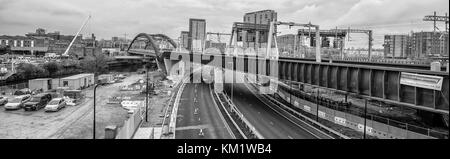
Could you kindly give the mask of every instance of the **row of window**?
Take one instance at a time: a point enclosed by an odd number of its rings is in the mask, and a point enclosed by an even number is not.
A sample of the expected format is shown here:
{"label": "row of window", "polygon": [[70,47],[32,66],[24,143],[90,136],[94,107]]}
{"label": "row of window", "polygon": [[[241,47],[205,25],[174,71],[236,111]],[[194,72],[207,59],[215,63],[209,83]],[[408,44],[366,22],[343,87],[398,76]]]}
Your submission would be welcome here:
{"label": "row of window", "polygon": [[[18,40],[0,40],[0,45],[14,45],[14,43],[16,43],[16,47],[20,47],[22,46],[21,42],[22,44],[22,41]],[[23,40],[23,48],[24,47],[32,47],[32,43],[34,43],[33,41],[25,40]]]}
{"label": "row of window", "polygon": [[[260,15],[260,23],[261,23],[263,19],[263,15],[261,13]],[[246,20],[249,22],[251,21],[251,17],[249,15]],[[268,14],[264,14],[264,19],[268,19]]]}

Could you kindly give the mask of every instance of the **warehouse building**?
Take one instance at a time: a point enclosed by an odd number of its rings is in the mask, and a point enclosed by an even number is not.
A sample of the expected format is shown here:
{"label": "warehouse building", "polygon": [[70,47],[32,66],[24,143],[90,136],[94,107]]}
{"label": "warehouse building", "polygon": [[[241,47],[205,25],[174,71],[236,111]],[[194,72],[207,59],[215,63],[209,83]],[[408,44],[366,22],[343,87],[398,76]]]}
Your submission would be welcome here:
{"label": "warehouse building", "polygon": [[80,74],[76,75],[64,78],[61,79],[62,87],[68,87],[69,89],[78,90],[86,88],[95,84],[94,78],[94,74]]}

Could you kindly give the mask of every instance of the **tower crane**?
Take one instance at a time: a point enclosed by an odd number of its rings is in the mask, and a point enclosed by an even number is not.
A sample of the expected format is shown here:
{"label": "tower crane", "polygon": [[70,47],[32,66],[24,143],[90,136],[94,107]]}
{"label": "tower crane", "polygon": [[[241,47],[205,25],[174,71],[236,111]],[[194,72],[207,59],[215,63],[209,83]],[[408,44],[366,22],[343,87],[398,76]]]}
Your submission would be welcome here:
{"label": "tower crane", "polygon": [[91,16],[90,14],[86,20],[85,20],[83,24],[78,31],[72,40],[68,47],[62,55],[63,56],[69,56],[68,54],[70,49],[78,36],[80,33],[84,28],[89,20],[90,20]]}

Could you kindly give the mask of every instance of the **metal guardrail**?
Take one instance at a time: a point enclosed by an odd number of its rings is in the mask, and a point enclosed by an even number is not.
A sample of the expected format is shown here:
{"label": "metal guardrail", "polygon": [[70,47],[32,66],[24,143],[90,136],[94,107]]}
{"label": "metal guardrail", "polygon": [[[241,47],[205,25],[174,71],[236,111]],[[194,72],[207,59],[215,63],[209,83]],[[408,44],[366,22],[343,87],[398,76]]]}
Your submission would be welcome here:
{"label": "metal guardrail", "polygon": [[174,88],[178,88],[178,89],[177,93],[173,95],[170,99],[169,104],[164,114],[164,118],[161,127],[161,134],[160,138],[167,134],[165,134],[163,133],[166,120],[168,111],[172,102],[174,102],[172,106],[172,111],[171,111],[169,127],[169,132],[172,132],[172,139],[175,139],[175,135],[177,111],[179,102],[179,98],[180,98],[183,91],[184,90],[185,82],[188,78],[189,76],[186,77],[179,81],[181,82],[175,84],[178,85]]}
{"label": "metal guardrail", "polygon": [[245,134],[238,125],[231,115],[227,110],[223,104],[223,101],[219,98],[219,94],[215,92],[213,93],[215,97],[219,102],[221,106],[224,110],[226,113],[226,114],[232,122],[235,127],[236,127],[240,134],[244,139],[247,139],[247,136]]}
{"label": "metal guardrail", "polygon": [[[236,139],[236,136],[235,135],[228,124],[228,123],[225,118],[224,119],[223,113],[220,109],[216,101],[217,100],[220,104],[222,107],[223,108],[224,108],[223,104],[218,99],[218,97],[214,95],[215,91],[211,88],[211,85],[209,85],[209,92],[211,96],[213,99],[214,104],[216,109],[218,112],[220,117],[224,123],[227,130],[229,132],[233,139]],[[228,116],[229,118],[229,113],[224,109],[225,112]],[[234,122],[233,119],[232,122]]]}
{"label": "metal guardrail", "polygon": [[[330,133],[339,138],[344,139],[350,139],[350,137],[346,136],[323,125],[305,116],[304,115],[293,110],[282,103],[275,100],[268,96],[264,96],[261,98],[264,98],[273,105],[277,106],[283,110],[291,114],[294,114],[299,116],[298,118],[297,116],[293,116],[296,118],[302,121],[306,124],[311,126],[313,128],[320,132],[326,131],[326,132]],[[262,99],[257,96],[255,97],[259,98],[260,100]],[[319,131],[316,127],[320,127],[318,128],[320,129]],[[248,80],[246,77],[245,80]],[[277,103],[272,103],[275,102]],[[313,126],[317,126],[315,127]],[[280,107],[281,106],[283,107]],[[307,122],[309,123],[306,123]]]}
{"label": "metal guardrail", "polygon": [[237,108],[227,95],[224,95],[224,96],[228,103],[231,107],[231,110],[235,112],[239,117],[247,126],[250,130],[252,134],[253,133],[258,139],[264,139],[264,138],[256,129],[245,117]]}

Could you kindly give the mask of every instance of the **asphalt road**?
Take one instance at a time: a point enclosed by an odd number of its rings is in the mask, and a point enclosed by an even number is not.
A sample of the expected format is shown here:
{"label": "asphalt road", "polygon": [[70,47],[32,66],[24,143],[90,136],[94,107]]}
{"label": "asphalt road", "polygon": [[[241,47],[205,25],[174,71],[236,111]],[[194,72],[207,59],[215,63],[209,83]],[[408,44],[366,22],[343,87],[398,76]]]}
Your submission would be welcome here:
{"label": "asphalt road", "polygon": [[[230,139],[232,138],[227,129],[225,123],[222,119],[213,100],[213,98],[210,93],[210,87],[206,84],[200,84],[188,83],[184,89],[180,100],[180,104],[178,108],[177,120],[176,125],[176,139]],[[204,134],[203,137],[199,135],[201,128]]]}
{"label": "asphalt road", "polygon": [[[271,109],[271,108],[264,103],[259,100],[243,83],[235,83],[233,89],[233,96],[232,101],[240,111],[262,136],[267,139],[315,139],[316,137],[310,134],[310,133]],[[229,95],[231,91],[231,84],[225,84],[225,90]]]}

